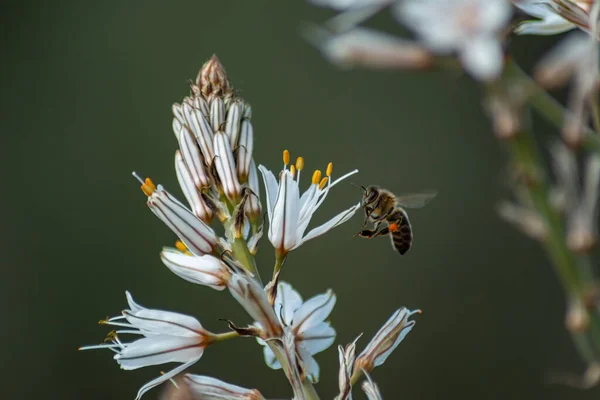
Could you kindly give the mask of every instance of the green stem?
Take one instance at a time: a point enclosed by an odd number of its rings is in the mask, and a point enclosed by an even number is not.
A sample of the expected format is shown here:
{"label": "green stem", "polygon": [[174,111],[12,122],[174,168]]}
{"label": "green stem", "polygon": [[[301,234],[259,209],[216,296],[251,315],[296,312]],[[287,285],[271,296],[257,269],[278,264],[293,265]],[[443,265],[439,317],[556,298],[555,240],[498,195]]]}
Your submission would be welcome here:
{"label": "green stem", "polygon": [[564,240],[564,232],[561,219],[557,211],[553,209],[549,202],[548,195],[547,179],[544,173],[543,167],[532,138],[529,132],[523,132],[510,142],[510,151],[517,164],[525,169],[528,175],[529,182],[528,189],[532,202],[537,210],[544,219],[548,228],[548,234],[543,244],[552,261],[561,280],[570,294],[581,295],[581,288],[576,260],[572,253],[568,249]]}
{"label": "green stem", "polygon": [[229,331],[231,332],[227,332],[213,335],[212,338],[215,342],[218,342],[227,340],[239,337],[238,333],[234,331]]}
{"label": "green stem", "polygon": [[[558,128],[561,128],[568,111],[555,99],[545,91],[532,79],[514,63],[512,62],[507,64],[507,73],[508,73],[522,81],[525,86],[529,91],[531,96],[529,99],[531,106],[550,122]],[[597,132],[599,131],[600,127],[595,126],[596,131],[584,126],[584,135],[583,144],[586,149],[600,154],[600,136]],[[600,113],[600,110],[596,110],[595,113]]]}
{"label": "green stem", "polygon": [[257,269],[254,257],[250,252],[247,245],[246,241],[241,238],[236,238],[232,245],[232,250],[233,254],[237,261],[241,263],[244,267],[247,270],[253,274],[262,286],[262,283],[258,269]]}
{"label": "green stem", "polygon": [[275,279],[280,271],[286,259],[287,255],[287,253],[283,254],[278,252],[276,252],[276,258],[275,265],[273,271],[273,276],[272,278],[274,282],[276,280]]}

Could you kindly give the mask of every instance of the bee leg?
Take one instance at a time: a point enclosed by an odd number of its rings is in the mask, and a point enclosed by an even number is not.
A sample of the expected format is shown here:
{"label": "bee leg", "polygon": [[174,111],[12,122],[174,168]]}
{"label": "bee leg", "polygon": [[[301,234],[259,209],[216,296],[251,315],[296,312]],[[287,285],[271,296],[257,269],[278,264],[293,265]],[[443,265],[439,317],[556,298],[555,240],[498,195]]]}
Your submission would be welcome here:
{"label": "bee leg", "polygon": [[374,230],[364,229],[355,234],[354,237],[360,236],[368,239],[372,238],[377,232],[378,231]]}

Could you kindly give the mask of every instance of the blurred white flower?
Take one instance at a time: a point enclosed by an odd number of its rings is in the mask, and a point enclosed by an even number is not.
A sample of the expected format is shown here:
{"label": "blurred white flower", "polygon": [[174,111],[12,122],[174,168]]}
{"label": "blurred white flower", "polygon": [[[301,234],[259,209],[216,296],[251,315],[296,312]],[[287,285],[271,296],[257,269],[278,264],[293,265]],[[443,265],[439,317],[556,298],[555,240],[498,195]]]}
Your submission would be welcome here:
{"label": "blurred white flower", "polygon": [[[196,362],[200,359],[206,346],[210,343],[212,334],[205,330],[195,318],[185,315],[166,311],[147,309],[134,302],[130,293],[126,292],[127,300],[130,308],[123,311],[122,316],[114,317],[100,322],[103,324],[123,328],[109,334],[110,343],[83,347],[79,350],[107,348],[116,353],[114,358],[123,370],[131,370],[143,367],[174,362],[183,364],[142,386],[138,392],[136,400],[140,399],[144,393],[156,386],[172,378]],[[118,338],[120,334],[143,335],[141,339],[125,343]]]}
{"label": "blurred white flower", "polygon": [[500,41],[502,32],[509,20],[512,12],[510,4],[505,0],[406,0],[398,3],[394,8],[397,18],[410,28],[415,31],[422,41],[432,50],[441,54],[457,53],[465,69],[475,78],[481,80],[492,80],[498,77],[504,67],[503,52]]}
{"label": "blurred white flower", "polygon": [[[336,333],[333,327],[326,320],[334,307],[336,300],[335,294],[331,291],[315,296],[304,302],[298,292],[294,290],[290,284],[280,281],[274,305],[274,309],[282,324],[291,330],[294,338],[297,353],[305,374],[311,382],[317,382],[319,378],[319,367],[313,356],[329,347],[334,342]],[[274,369],[283,368],[264,340],[258,339],[259,343],[264,346],[264,354],[267,365]]]}
{"label": "blurred white flower", "polygon": [[381,400],[383,399],[376,383],[373,381],[368,373],[365,373],[367,380],[363,381],[362,385],[361,386],[366,395],[368,399],[369,400]]}
{"label": "blurred white flower", "polygon": [[326,177],[321,179],[321,171],[317,170],[313,175],[310,187],[300,196],[299,182],[301,172],[304,166],[304,159],[299,157],[296,164],[288,169],[289,159],[289,153],[286,149],[284,153],[284,169],[279,173],[279,184],[273,173],[260,164],[259,169],[262,174],[265,187],[269,225],[268,235],[269,239],[280,255],[284,255],[291,250],[295,249],[307,241],[323,234],[351,218],[360,207],[359,203],[342,212],[323,224],[304,234],[313,215],[323,202],[331,188],[344,179],[358,172],[358,170],[351,171],[333,182],[331,178],[332,164],[327,165]]}
{"label": "blurred white flower", "polygon": [[552,88],[562,86],[568,81],[572,82],[568,100],[568,112],[561,132],[566,143],[573,147],[580,146],[588,120],[593,100],[598,91],[600,79],[600,70],[599,65],[600,51],[597,39],[599,35],[599,26],[600,2],[597,2],[591,10],[589,16],[590,34],[576,32],[569,35],[556,46],[536,65],[535,78],[541,85],[547,88]]}
{"label": "blurred white flower", "polygon": [[309,2],[319,6],[324,6],[329,7],[340,10],[360,8],[373,7],[383,7],[388,5],[398,0],[309,0]]}
{"label": "blurred white flower", "polygon": [[422,46],[414,42],[373,30],[359,27],[337,34],[331,34],[325,29],[315,28],[309,34],[315,39],[312,40],[326,58],[331,62],[343,67],[364,67],[378,69],[398,69],[402,68],[415,69],[425,68],[432,64],[433,58],[430,52]]}

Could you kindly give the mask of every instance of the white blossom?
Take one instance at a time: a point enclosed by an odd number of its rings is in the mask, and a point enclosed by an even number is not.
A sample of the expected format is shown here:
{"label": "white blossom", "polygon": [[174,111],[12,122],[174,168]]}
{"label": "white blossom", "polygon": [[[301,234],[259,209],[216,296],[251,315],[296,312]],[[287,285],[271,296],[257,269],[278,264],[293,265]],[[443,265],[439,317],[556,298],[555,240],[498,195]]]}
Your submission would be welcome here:
{"label": "white blossom", "polygon": [[211,253],[214,249],[217,243],[217,237],[214,231],[201,220],[198,218],[185,206],[168,193],[161,185],[155,186],[148,177],[144,182],[134,171],[133,175],[142,183],[142,190],[148,197],[147,205],[156,216],[160,219],[174,232],[193,254],[200,256]]}
{"label": "white blossom", "polygon": [[[319,367],[313,356],[329,347],[334,342],[336,333],[333,327],[326,321],[336,302],[336,297],[331,290],[303,302],[299,293],[293,289],[291,285],[280,281],[274,304],[274,309],[282,325],[289,328],[294,338],[297,354],[304,369],[304,374],[313,382],[317,382],[319,378]],[[265,360],[268,366],[274,369],[278,369],[282,367],[272,351],[263,340],[258,340],[264,347]]]}
{"label": "white blossom", "polygon": [[304,234],[313,215],[323,202],[332,187],[344,179],[358,172],[358,170],[352,171],[332,182],[331,175],[332,163],[328,166],[326,176],[321,180],[321,171],[315,171],[310,187],[300,196],[299,184],[300,180],[300,174],[304,165],[304,161],[300,156],[297,163],[300,168],[293,166],[287,169],[289,161],[289,153],[284,151],[284,168],[279,175],[279,183],[275,178],[274,174],[265,167],[260,164],[259,169],[262,175],[266,191],[267,210],[269,222],[268,237],[279,254],[285,254],[289,251],[295,249],[307,241],[323,234],[351,218],[360,207],[359,203],[342,212],[323,224]]}
{"label": "white blossom", "polygon": [[178,250],[173,248],[164,248],[160,255],[163,262],[170,270],[180,277],[190,282],[211,287],[211,288],[218,290],[226,289],[231,273],[230,269],[219,259],[211,255],[195,256]]}
{"label": "white blossom", "polygon": [[[167,311],[148,309],[135,303],[130,293],[126,292],[129,309],[124,310],[121,316],[111,318],[101,323],[121,328],[109,334],[110,343],[83,347],[79,350],[107,348],[116,353],[114,358],[123,370],[131,370],[143,367],[174,362],[181,363],[181,365],[142,386],[138,392],[136,400],[141,398],[144,393],[156,386],[172,378],[199,360],[203,353],[204,349],[210,342],[211,334],[203,328],[199,321],[190,316]],[[144,337],[131,342],[122,342],[118,336],[122,334],[140,335]]]}
{"label": "white blossom", "polygon": [[415,31],[420,38],[431,50],[443,54],[457,53],[465,69],[475,78],[481,80],[492,80],[498,77],[503,68],[503,52],[500,41],[500,35],[510,18],[512,10],[509,3],[505,0],[406,0],[399,3],[394,7],[398,18],[411,29]]}
{"label": "white blossom", "polygon": [[397,0],[308,0],[312,3],[319,6],[324,6],[329,7],[340,10],[360,8],[373,7],[383,7],[388,5],[392,3]]}

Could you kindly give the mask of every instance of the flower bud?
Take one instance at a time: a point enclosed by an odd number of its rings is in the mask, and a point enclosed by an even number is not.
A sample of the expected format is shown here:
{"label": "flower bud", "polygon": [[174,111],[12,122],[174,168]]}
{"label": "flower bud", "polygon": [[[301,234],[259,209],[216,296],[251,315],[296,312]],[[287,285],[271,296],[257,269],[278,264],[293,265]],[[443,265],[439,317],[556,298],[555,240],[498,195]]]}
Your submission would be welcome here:
{"label": "flower bud", "polygon": [[368,372],[372,371],[374,368],[383,364],[391,353],[395,349],[414,326],[415,321],[408,321],[408,318],[415,313],[421,313],[420,310],[411,311],[406,308],[401,308],[396,311],[377,333],[356,360],[354,368],[354,373],[363,369]]}

